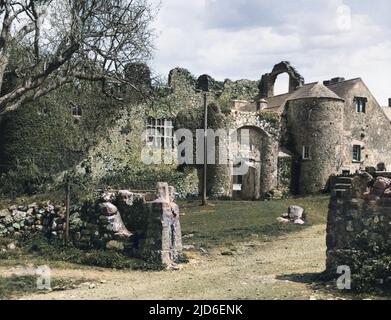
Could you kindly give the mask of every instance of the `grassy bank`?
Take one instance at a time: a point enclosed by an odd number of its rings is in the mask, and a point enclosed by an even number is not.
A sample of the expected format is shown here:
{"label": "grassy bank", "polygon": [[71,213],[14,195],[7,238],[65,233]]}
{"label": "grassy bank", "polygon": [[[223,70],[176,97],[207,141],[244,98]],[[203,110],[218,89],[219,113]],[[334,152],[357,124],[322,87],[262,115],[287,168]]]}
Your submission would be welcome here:
{"label": "grassy bank", "polygon": [[[327,221],[327,216],[329,200],[329,196],[315,196],[292,199],[287,199],[279,201],[255,202],[227,201],[214,201],[210,202],[208,207],[201,207],[199,202],[190,202],[181,204],[181,210],[185,215],[181,219],[182,231],[186,239],[191,239],[191,243],[206,247],[210,247],[218,245],[226,245],[238,241],[244,241],[254,237],[267,241],[271,240],[275,237],[285,233],[298,231],[306,227],[319,224],[325,224]],[[275,220],[282,214],[285,213],[290,205],[298,205],[305,208],[307,216],[307,224],[304,226],[280,223]]]}

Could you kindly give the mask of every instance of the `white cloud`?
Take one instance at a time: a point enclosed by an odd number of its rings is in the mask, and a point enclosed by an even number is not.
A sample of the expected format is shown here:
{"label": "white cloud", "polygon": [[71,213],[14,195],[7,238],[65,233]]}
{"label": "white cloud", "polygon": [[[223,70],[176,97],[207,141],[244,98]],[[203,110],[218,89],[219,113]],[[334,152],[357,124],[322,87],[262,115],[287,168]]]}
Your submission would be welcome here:
{"label": "white cloud", "polygon": [[368,0],[357,1],[349,0],[298,0],[294,1],[282,0],[267,1],[263,0],[162,0],[162,8],[155,25],[159,33],[156,55],[154,62],[155,71],[166,75],[170,69],[179,66],[186,68],[196,75],[206,73],[220,80],[227,78],[236,79],[242,78],[259,79],[263,73],[270,71],[274,64],[283,60],[291,61],[308,81],[320,81],[331,77],[342,76],[347,78],[361,76],[383,105],[391,95],[390,83],[391,65],[391,45],[390,41],[391,27],[387,14],[391,8],[391,0],[379,0],[375,2]]}

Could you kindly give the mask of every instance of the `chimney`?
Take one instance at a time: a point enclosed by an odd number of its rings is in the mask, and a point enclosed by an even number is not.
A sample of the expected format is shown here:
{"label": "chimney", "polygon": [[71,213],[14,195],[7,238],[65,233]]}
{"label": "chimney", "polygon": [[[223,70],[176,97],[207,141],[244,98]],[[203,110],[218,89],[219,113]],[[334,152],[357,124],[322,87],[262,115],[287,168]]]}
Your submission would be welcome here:
{"label": "chimney", "polygon": [[341,77],[337,77],[335,78],[330,79],[332,80],[327,80],[322,83],[326,86],[327,86],[339,83],[345,81],[345,78]]}
{"label": "chimney", "polygon": [[259,111],[263,110],[267,108],[268,104],[267,100],[263,99],[260,99],[257,104],[257,111]]}
{"label": "chimney", "polygon": [[234,107],[234,109],[239,110],[243,107],[244,107],[249,104],[249,102],[245,100],[232,100]]}
{"label": "chimney", "polygon": [[391,109],[391,98],[390,97],[388,101],[388,105]]}

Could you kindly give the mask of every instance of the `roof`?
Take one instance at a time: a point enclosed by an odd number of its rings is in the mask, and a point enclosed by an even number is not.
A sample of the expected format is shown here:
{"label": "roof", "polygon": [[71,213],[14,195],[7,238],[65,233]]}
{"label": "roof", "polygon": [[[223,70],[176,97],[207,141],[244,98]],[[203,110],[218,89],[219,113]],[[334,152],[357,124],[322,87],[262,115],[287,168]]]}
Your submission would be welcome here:
{"label": "roof", "polygon": [[360,78],[355,78],[353,79],[347,80],[339,82],[333,84],[327,85],[327,89],[328,88],[334,92],[336,94],[341,97],[346,96],[346,94],[359,82],[363,80]]}
{"label": "roof", "polygon": [[391,107],[382,107],[383,110],[386,115],[391,122]]}
{"label": "roof", "polygon": [[[302,86],[293,92],[274,96],[266,98],[268,102],[268,107],[262,110],[261,112],[274,112],[282,114],[287,101],[310,98],[324,98],[340,100],[344,100],[343,98],[358,82],[362,81],[361,78],[348,79],[350,80],[341,81],[327,85],[317,82],[306,84]],[[250,103],[240,108],[240,111],[255,112],[256,110],[256,102]],[[391,108],[386,108],[385,112],[391,121]]]}
{"label": "roof", "polygon": [[291,152],[285,148],[280,148],[279,150],[278,157],[281,158],[292,158],[293,156]]}
{"label": "roof", "polygon": [[293,100],[311,98],[327,98],[329,99],[344,100],[334,92],[329,89],[324,85],[320,83],[313,83],[311,84],[305,85],[301,87],[292,93],[288,98],[288,100]]}

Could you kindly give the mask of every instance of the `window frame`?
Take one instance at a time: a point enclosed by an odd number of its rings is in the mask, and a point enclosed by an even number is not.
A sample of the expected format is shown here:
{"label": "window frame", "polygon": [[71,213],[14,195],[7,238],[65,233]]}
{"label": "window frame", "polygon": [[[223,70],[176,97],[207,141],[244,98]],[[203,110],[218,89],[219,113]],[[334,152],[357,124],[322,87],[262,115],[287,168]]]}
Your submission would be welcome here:
{"label": "window frame", "polygon": [[361,163],[362,161],[362,146],[360,145],[353,145],[352,154],[353,163]]}
{"label": "window frame", "polygon": [[355,105],[356,113],[367,113],[367,105],[368,99],[365,97],[355,97],[354,102],[355,100]]}
{"label": "window frame", "polygon": [[302,159],[305,160],[309,160],[311,159],[310,154],[310,147],[308,145],[304,145],[302,151]]}
{"label": "window frame", "polygon": [[175,146],[175,137],[174,132],[173,121],[169,119],[148,118],[146,126],[147,127],[146,136],[146,145],[153,148],[157,149],[166,150],[173,150]]}

